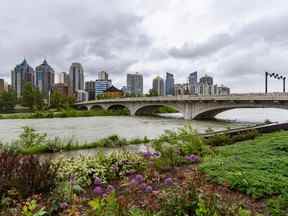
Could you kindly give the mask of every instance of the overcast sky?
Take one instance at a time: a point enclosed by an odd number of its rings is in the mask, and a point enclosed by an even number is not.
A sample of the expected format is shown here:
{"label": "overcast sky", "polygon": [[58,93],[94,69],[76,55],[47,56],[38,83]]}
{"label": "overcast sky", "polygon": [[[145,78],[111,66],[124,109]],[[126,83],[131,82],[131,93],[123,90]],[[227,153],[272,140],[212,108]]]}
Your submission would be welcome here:
{"label": "overcast sky", "polygon": [[[54,68],[56,72],[67,71],[72,62],[81,62],[84,68],[86,80],[96,79],[98,71],[105,70],[109,72],[114,84],[118,87],[125,85],[127,72],[141,72],[144,76],[144,85],[146,90],[150,88],[153,77],[159,75],[163,77],[167,71],[175,74],[176,83],[186,82],[188,74],[197,70],[202,75],[208,74],[214,77],[215,82],[229,86],[233,92],[259,92],[264,90],[264,71],[276,72],[288,76],[288,0],[203,0],[199,1],[185,0],[24,0],[1,0],[0,9],[0,76],[10,80],[10,71],[25,58],[32,67],[38,66],[45,57],[49,64]],[[281,81],[271,81],[271,91],[281,91]]]}

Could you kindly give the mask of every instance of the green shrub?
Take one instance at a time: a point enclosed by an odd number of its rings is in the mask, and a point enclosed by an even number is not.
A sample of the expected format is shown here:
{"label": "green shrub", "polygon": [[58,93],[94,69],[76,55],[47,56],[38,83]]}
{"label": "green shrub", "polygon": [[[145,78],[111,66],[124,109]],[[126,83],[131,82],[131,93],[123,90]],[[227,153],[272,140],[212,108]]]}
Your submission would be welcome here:
{"label": "green shrub", "polygon": [[177,132],[167,131],[157,139],[156,138],[153,142],[153,148],[161,153],[162,153],[163,146],[167,146],[168,144],[175,147],[180,155],[187,155],[194,154],[201,155],[201,156],[211,152],[208,146],[204,143],[202,139],[197,133],[195,130],[193,130],[191,126],[185,126],[185,127],[178,130]]}
{"label": "green shrub", "polygon": [[36,200],[32,200],[30,201],[25,203],[25,204],[22,209],[21,214],[23,216],[43,216],[48,215],[46,211],[45,212],[45,208],[39,208],[39,207]]}
{"label": "green shrub", "polygon": [[103,153],[99,153],[96,157],[91,157],[87,158],[83,157],[76,159],[68,159],[56,162],[54,162],[60,166],[58,174],[58,179],[61,181],[65,181],[71,177],[75,178],[75,183],[82,187],[89,186],[94,181],[95,177],[100,177],[104,183],[110,180],[117,179],[126,175],[134,172],[144,170],[145,166],[144,162],[141,157],[131,153],[125,152],[115,152],[106,156]]}
{"label": "green shrub", "polygon": [[207,138],[206,138],[205,142],[207,145],[214,146],[223,146],[232,144],[237,142],[242,141],[253,139],[255,139],[259,134],[256,129],[252,129],[245,132],[241,132],[237,134],[233,135],[229,135],[224,133],[218,134],[216,134]]}
{"label": "green shrub", "polygon": [[121,208],[117,200],[115,193],[110,193],[107,197],[101,198],[97,198],[93,200],[89,201],[89,205],[91,208],[90,212],[89,210],[89,215],[93,216],[112,216],[116,215],[119,216],[123,216],[127,215],[124,210],[125,209]]}
{"label": "green shrub", "polygon": [[281,195],[276,198],[271,198],[273,199],[268,200],[268,210],[270,215],[273,216],[278,216],[287,215],[288,213],[288,193],[284,193],[286,194]]}
{"label": "green shrub", "polygon": [[180,129],[176,132],[171,131],[167,131],[157,139],[153,140],[152,146],[154,150],[160,152],[161,157],[154,162],[159,169],[162,165],[162,168],[167,168],[180,165],[185,162],[185,156],[193,154],[203,156],[207,154],[212,153],[208,146],[204,143],[202,139],[197,133],[191,126],[187,126],[182,129]]}

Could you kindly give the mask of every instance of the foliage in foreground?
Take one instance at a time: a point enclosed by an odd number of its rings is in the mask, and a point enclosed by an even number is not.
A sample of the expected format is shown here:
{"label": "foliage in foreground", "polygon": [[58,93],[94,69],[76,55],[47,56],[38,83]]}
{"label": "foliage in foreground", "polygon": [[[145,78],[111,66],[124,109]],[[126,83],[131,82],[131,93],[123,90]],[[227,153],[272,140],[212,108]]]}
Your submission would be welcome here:
{"label": "foliage in foreground", "polygon": [[59,165],[58,178],[61,182],[70,178],[70,177],[74,178],[74,182],[82,187],[91,185],[93,181],[96,177],[100,178],[102,182],[106,182],[117,179],[122,178],[128,174],[132,174],[138,171],[143,171],[145,168],[145,164],[142,158],[135,154],[124,151],[114,152],[106,156],[101,152],[97,157],[92,157],[88,158],[82,157],[78,159],[67,159],[54,162]]}
{"label": "foliage in foreground", "polygon": [[137,138],[129,140],[120,137],[116,135],[112,135],[106,138],[99,139],[99,140],[94,142],[81,144],[76,141],[71,140],[65,141],[58,138],[52,139],[48,139],[46,134],[40,133],[29,127],[23,127],[23,131],[17,140],[11,143],[5,144],[0,145],[0,151],[8,152],[12,152],[16,154],[23,154],[28,155],[44,153],[51,153],[67,151],[83,149],[88,149],[100,147],[100,148],[105,147],[115,148],[134,144],[141,144],[148,143],[150,140],[145,137],[144,139]]}
{"label": "foliage in foreground", "polygon": [[21,156],[8,153],[0,153],[0,180],[1,178],[0,187],[0,194],[4,196],[13,193],[15,196],[26,197],[36,193],[47,193],[51,191],[55,187],[56,183],[56,179],[58,167],[48,161],[40,161],[37,157],[31,156]]}
{"label": "foliage in foreground", "polygon": [[202,165],[200,166],[203,171],[209,175],[211,179],[219,183],[229,185],[231,188],[239,190],[252,196],[257,198],[271,196],[271,195],[287,193],[288,191],[288,132],[279,132],[278,133],[268,134],[258,137],[254,140],[247,141],[228,146],[218,148],[216,156],[208,157]]}
{"label": "foliage in foreground", "polygon": [[[186,159],[190,155],[196,155],[203,156],[212,153],[208,145],[205,144],[203,140],[191,126],[187,126],[175,132],[173,131],[167,131],[157,139],[154,140],[152,145],[153,149],[161,154],[161,156],[156,163],[159,167],[166,168],[177,166],[181,165],[181,164],[185,163]],[[196,162],[199,159],[195,158]],[[193,160],[193,158],[190,159]]]}

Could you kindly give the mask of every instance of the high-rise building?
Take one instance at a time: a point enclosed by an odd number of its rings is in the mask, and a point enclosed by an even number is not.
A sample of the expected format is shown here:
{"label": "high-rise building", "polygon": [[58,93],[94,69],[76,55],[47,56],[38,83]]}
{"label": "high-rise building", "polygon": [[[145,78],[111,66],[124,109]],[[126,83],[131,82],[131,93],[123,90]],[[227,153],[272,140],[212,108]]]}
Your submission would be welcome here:
{"label": "high-rise building", "polygon": [[82,90],[77,90],[75,93],[76,98],[76,102],[81,102],[88,101],[88,93],[86,91]]}
{"label": "high-rise building", "polygon": [[197,92],[198,86],[198,72],[196,71],[192,73],[191,72],[188,78],[189,84],[189,90],[191,95],[196,95],[199,93]]}
{"label": "high-rise building", "polygon": [[52,91],[56,91],[62,95],[62,96],[67,97],[69,96],[69,88],[67,84],[63,83],[56,83],[53,87]]}
{"label": "high-rise building", "polygon": [[144,95],[143,94],[143,75],[137,72],[134,74],[127,74],[127,93],[131,95],[140,96]]}
{"label": "high-rise building", "polygon": [[60,83],[64,84],[69,85],[70,77],[69,79],[69,74],[66,72],[61,72],[59,75],[59,83]]}
{"label": "high-rise building", "polygon": [[153,93],[154,93],[159,96],[164,96],[165,90],[164,85],[164,81],[161,77],[157,76],[154,80],[153,78],[153,85],[152,89]]}
{"label": "high-rise building", "polygon": [[0,93],[5,92],[9,91],[8,90],[8,85],[5,81],[4,79],[0,79]]}
{"label": "high-rise building", "polygon": [[98,80],[108,80],[109,75],[108,74],[107,72],[103,71],[102,71],[98,73]]}
{"label": "high-rise building", "polygon": [[96,98],[96,82],[94,81],[86,81],[85,84],[85,90],[88,94],[88,100],[95,100]]}
{"label": "high-rise building", "polygon": [[223,85],[222,85],[218,87],[217,88],[217,95],[220,96],[226,96],[230,95],[230,88]]}
{"label": "high-rise building", "polygon": [[165,89],[166,90],[165,95],[170,96],[174,95],[174,75],[170,73],[166,73]]}
{"label": "high-rise building", "polygon": [[25,59],[24,59],[22,63],[16,66],[11,72],[11,82],[13,90],[15,90],[18,98],[21,97],[24,89],[25,84],[30,83],[33,85],[34,83],[34,69],[29,65]]}
{"label": "high-rise building", "polygon": [[205,75],[204,77],[200,78],[199,87],[199,94],[202,96],[209,96],[213,95],[213,78],[209,76]]}
{"label": "high-rise building", "polygon": [[96,96],[103,94],[105,90],[106,90],[112,86],[112,81],[110,80],[96,80],[95,82]]}
{"label": "high-rise building", "polygon": [[36,72],[35,85],[43,95],[44,97],[48,97],[51,92],[53,86],[55,82],[55,73],[52,67],[48,64],[46,60],[44,60],[42,64],[36,67]]}
{"label": "high-rise building", "polygon": [[107,72],[103,71],[102,71],[98,73],[98,78],[95,82],[95,92],[96,96],[101,95],[103,94],[105,90],[106,90],[112,86],[112,82],[113,81],[109,80],[109,76]]}
{"label": "high-rise building", "polygon": [[175,91],[174,95],[177,96],[187,95],[191,94],[189,92],[189,84],[185,83],[186,84],[175,84]]}
{"label": "high-rise building", "polygon": [[213,78],[207,75],[203,76],[205,77],[201,77],[199,83],[205,83],[209,85],[210,86],[214,85],[213,84]]}
{"label": "high-rise building", "polygon": [[72,64],[69,71],[70,85],[73,94],[75,94],[77,91],[84,90],[84,71],[82,65],[79,63],[72,63]]}

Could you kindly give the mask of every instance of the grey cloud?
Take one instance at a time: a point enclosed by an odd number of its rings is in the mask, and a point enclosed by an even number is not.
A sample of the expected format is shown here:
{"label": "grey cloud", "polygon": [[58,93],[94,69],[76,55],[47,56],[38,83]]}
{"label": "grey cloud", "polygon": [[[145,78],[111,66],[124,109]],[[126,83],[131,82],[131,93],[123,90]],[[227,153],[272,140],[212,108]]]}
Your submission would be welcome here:
{"label": "grey cloud", "polygon": [[198,44],[185,43],[182,47],[178,48],[174,47],[169,50],[170,55],[176,58],[189,58],[206,57],[209,55],[219,51],[224,48],[232,44],[233,40],[233,39],[230,35],[226,34],[219,34],[210,38],[206,41],[204,43]]}
{"label": "grey cloud", "polygon": [[[197,44],[185,43],[182,47],[178,48],[174,47],[169,50],[170,55],[175,58],[181,58],[185,59],[200,58],[204,57],[205,58],[209,57],[209,56],[230,48],[230,54],[234,48],[234,50],[241,49],[249,49],[249,47],[256,43],[260,43],[262,39],[266,43],[283,46],[284,45],[288,45],[288,30],[286,27],[288,20],[288,16],[275,16],[269,17],[262,18],[256,21],[249,23],[244,26],[239,30],[237,30],[233,33],[228,34],[228,33],[217,34],[211,37],[203,43]],[[231,27],[231,31],[233,31],[233,27]]]}

